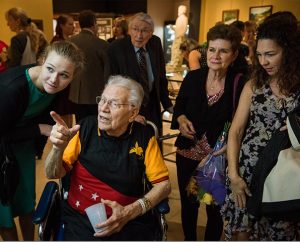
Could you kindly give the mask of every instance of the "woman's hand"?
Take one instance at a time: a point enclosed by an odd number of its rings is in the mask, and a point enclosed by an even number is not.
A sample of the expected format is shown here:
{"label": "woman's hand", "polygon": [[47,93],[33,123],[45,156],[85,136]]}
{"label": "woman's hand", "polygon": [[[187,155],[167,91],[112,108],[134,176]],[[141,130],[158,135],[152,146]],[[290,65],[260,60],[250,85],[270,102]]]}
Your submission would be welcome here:
{"label": "woman's hand", "polygon": [[219,150],[214,152],[212,155],[215,156],[223,155],[224,153],[225,158],[227,158],[226,155],[227,148],[227,144],[226,144]]}
{"label": "woman's hand", "polygon": [[146,125],[147,124],[146,119],[145,117],[139,114],[135,117],[135,121],[140,123],[144,125]]}
{"label": "woman's hand", "polygon": [[186,138],[194,139],[194,134],[195,136],[196,132],[191,121],[189,121],[185,115],[180,115],[177,119],[177,120],[179,124],[179,130],[183,136],[188,137]]}
{"label": "woman's hand", "polygon": [[250,190],[249,189],[245,181],[239,176],[232,179],[230,179],[231,183],[230,185],[234,198],[234,200],[236,207],[243,208],[247,207],[246,206],[246,195],[251,196]]}

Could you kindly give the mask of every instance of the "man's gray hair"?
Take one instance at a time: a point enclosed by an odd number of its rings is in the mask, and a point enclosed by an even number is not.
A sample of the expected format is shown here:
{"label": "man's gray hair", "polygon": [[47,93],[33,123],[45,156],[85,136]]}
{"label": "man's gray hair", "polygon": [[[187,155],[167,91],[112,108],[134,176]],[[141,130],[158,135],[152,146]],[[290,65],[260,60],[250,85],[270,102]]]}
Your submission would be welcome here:
{"label": "man's gray hair", "polygon": [[147,23],[151,26],[151,30],[153,33],[154,29],[154,24],[153,20],[151,16],[143,12],[140,12],[136,14],[129,19],[129,28],[131,28],[133,23],[138,20],[141,21],[143,21]]}
{"label": "man's gray hair", "polygon": [[132,79],[131,78],[120,75],[112,75],[114,76],[110,76],[106,85],[105,88],[112,85],[122,87],[128,89],[130,92],[128,100],[129,103],[136,107],[140,108],[143,100],[144,94],[143,88],[142,87],[139,83]]}

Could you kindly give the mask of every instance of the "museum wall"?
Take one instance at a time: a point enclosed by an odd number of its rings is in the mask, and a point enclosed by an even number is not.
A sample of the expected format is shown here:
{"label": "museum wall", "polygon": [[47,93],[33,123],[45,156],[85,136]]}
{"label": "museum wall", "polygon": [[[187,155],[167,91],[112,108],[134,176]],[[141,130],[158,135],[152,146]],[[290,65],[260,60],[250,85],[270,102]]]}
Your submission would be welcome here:
{"label": "museum wall", "polygon": [[282,11],[290,11],[294,13],[296,17],[300,20],[300,0],[202,0],[201,7],[200,21],[200,25],[199,34],[200,32],[199,42],[202,43],[206,40],[206,33],[208,32],[209,28],[213,27],[215,23],[222,20],[222,10],[239,9],[239,20],[244,21],[249,20],[249,11],[250,7],[256,6],[273,5],[273,12]]}
{"label": "museum wall", "polygon": [[[200,23],[199,32],[199,42],[202,43],[205,41],[207,31],[217,22],[222,20],[222,12],[225,10],[239,9],[239,19],[246,22],[249,18],[249,8],[255,6],[273,5],[273,12],[280,11],[290,11],[294,13],[299,20],[300,18],[300,0],[222,0],[197,0],[201,2],[201,11],[199,19]],[[14,34],[9,29],[6,24],[5,13],[8,9],[15,6],[19,6],[25,9],[31,18],[41,20],[43,21],[43,26],[47,39],[51,39],[53,35],[53,9],[52,0],[0,0],[0,38],[9,44],[10,39]],[[180,4],[184,4],[188,6],[188,15],[190,11],[190,0],[147,0],[147,11],[153,18],[155,22],[155,34],[162,38],[163,38],[163,27],[165,21],[175,20],[177,16],[177,9]]]}

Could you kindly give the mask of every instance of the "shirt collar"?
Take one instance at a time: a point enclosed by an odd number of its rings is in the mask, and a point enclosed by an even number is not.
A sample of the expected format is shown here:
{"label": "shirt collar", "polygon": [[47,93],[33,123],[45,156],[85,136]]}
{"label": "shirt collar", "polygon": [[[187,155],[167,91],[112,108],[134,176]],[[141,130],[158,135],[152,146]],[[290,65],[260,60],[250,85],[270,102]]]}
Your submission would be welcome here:
{"label": "shirt collar", "polygon": [[[136,48],[138,47],[133,46],[136,54],[137,52],[140,48]],[[145,51],[146,53],[147,51],[145,47],[140,47],[143,48]]]}
{"label": "shirt collar", "polygon": [[106,138],[113,139],[125,139],[132,133],[132,129],[133,125],[134,122],[133,122],[129,124],[126,131],[121,136],[117,137],[111,136],[107,134],[104,130],[100,130],[98,127],[98,136],[101,137],[101,136]]}

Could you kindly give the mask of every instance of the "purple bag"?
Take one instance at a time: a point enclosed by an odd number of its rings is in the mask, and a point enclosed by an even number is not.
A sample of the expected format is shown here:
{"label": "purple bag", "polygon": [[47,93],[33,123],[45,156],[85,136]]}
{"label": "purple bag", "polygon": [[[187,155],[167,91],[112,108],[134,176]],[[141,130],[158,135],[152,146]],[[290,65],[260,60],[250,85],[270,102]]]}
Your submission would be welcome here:
{"label": "purple bag", "polygon": [[221,135],[220,135],[212,152],[210,153],[208,158],[204,165],[200,163],[197,167],[191,179],[187,189],[189,194],[196,195],[198,200],[202,199],[205,193],[208,193],[212,195],[213,200],[215,204],[219,205],[223,203],[225,199],[226,192],[225,183],[226,177],[225,173],[226,163],[224,155],[214,156],[212,154],[217,151],[221,149],[226,143],[227,135],[230,124],[225,124],[224,130],[223,130]]}

